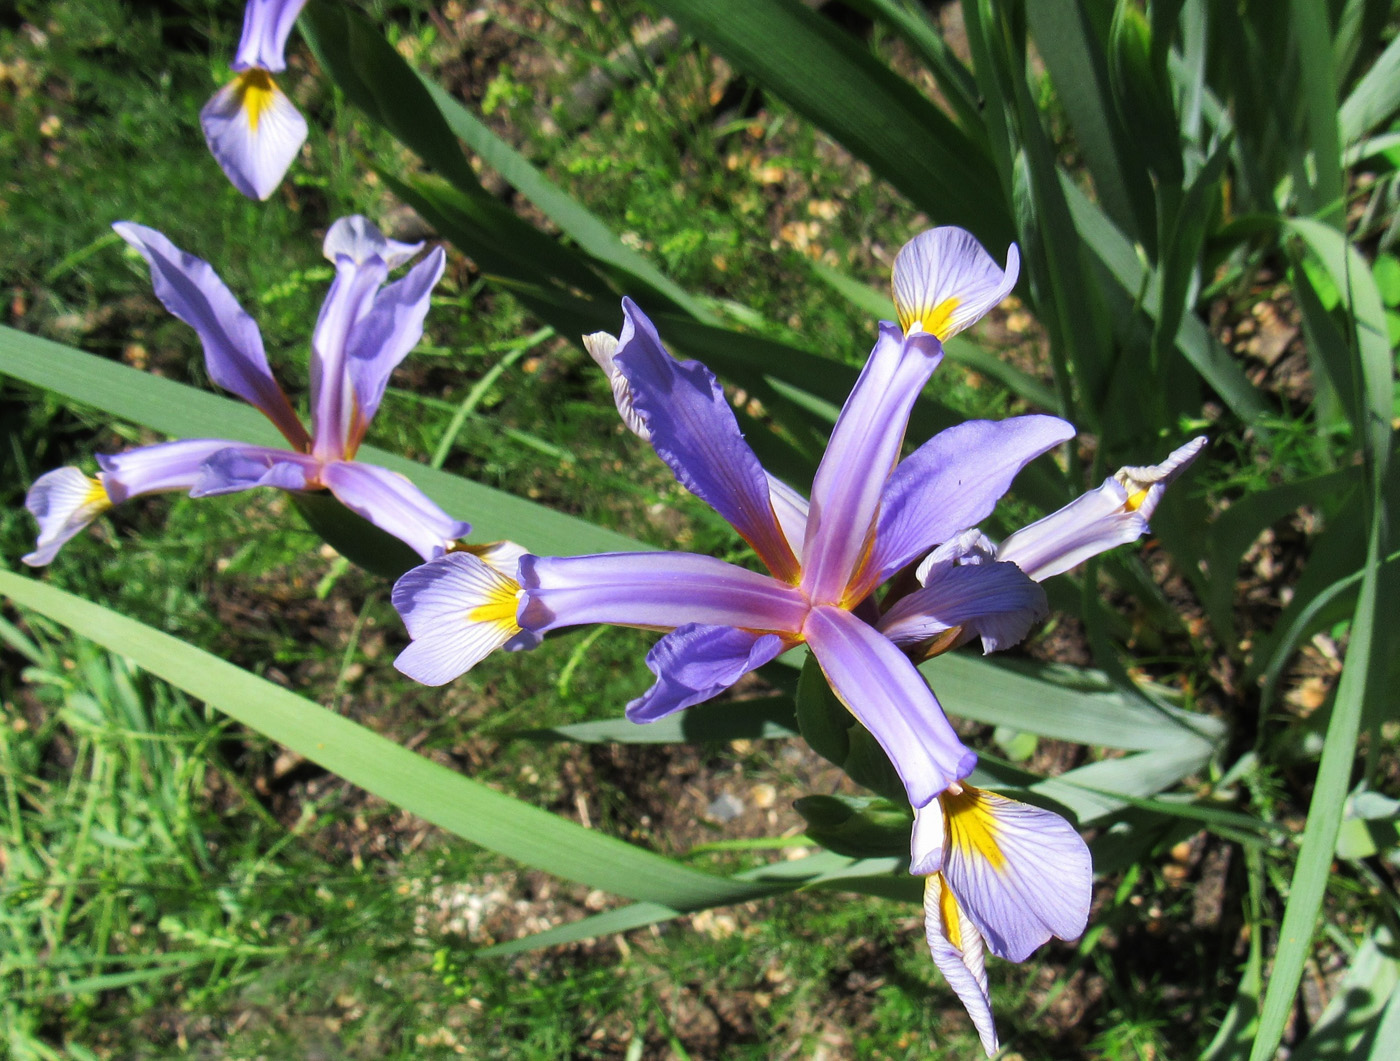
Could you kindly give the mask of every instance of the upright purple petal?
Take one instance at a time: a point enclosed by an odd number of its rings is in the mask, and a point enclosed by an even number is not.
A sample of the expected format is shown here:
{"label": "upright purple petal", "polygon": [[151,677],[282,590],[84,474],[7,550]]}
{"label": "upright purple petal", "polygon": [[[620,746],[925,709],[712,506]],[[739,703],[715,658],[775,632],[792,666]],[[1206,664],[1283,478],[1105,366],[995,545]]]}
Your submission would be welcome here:
{"label": "upright purple petal", "polygon": [[40,526],[35,550],[23,556],[22,561],[29,566],[42,566],[50,563],[61,547],[75,536],[112,505],[102,482],[73,467],[64,467],[44,474],[36,480],[27,493],[26,506]]}
{"label": "upright purple petal", "polygon": [[305,119],[268,73],[261,69],[252,68],[242,72],[215,93],[200,111],[200,122],[209,150],[236,189],[249,198],[266,201],[276,189],[307,138],[308,128]]}
{"label": "upright purple petal", "polygon": [[378,466],[356,462],[334,461],[322,466],[320,480],[342,504],[386,532],[401,540],[426,560],[432,560],[452,542],[470,532],[470,524],[452,519],[405,476]]}
{"label": "upright purple petal", "polygon": [[688,624],[668,633],[648,652],[647,665],[658,680],[647,693],[627,704],[626,715],[634,723],[648,723],[711,698],[733,685],[744,675],[777,657],[789,644],[776,634],[736,629],[731,627]]}
{"label": "upright purple petal", "polygon": [[240,42],[231,67],[236,71],[259,68],[276,73],[285,69],[285,47],[292,28],[306,0],[248,0]]}
{"label": "upright purple petal", "polygon": [[862,569],[863,581],[855,595],[864,596],[916,557],[988,517],[1017,474],[1034,458],[1075,435],[1073,426],[1052,416],[1030,415],[999,421],[977,420],[964,422],[938,433],[897,466],[884,489],[874,549]]}
{"label": "upright purple petal", "polygon": [[314,487],[318,466],[314,459],[306,455],[273,448],[244,445],[235,445],[211,454],[202,466],[200,476],[189,492],[192,497],[220,496],[260,487],[269,487],[285,490],[303,490]]}
{"label": "upright purple petal", "polygon": [[834,692],[881,745],[903,780],[911,805],[919,809],[972,770],[978,757],[962,745],[924,679],[905,655],[879,632],[847,611],[830,606],[813,607],[802,631]]}
{"label": "upright purple petal", "polygon": [[336,261],[336,276],[324,302],[313,334],[311,363],[312,453],[323,462],[347,458],[352,425],[357,416],[355,391],[350,384],[347,362],[349,343],[356,324],[370,312],[376,294],[387,277],[387,266],[383,259],[372,257],[361,264],[342,254]]}
{"label": "upright purple petal", "polygon": [[924,900],[926,938],[936,965],[965,1007],[976,1028],[986,1055],[991,1058],[999,1048],[992,1013],[982,936],[961,906],[940,873],[935,873],[926,878]]}
{"label": "upright purple petal", "polygon": [[959,792],[946,792],[942,798],[947,824],[947,841],[943,869],[946,880],[995,955],[1019,962],[1052,936],[1069,941],[1083,933],[1091,903],[1093,873],[1090,852],[1075,828],[1056,813],[964,785]]}
{"label": "upright purple petal", "polygon": [[898,600],[880,619],[879,630],[894,643],[908,649],[927,644],[946,632],[965,627],[982,636],[985,652],[1002,650],[1023,640],[1031,625],[1049,613],[1044,591],[1013,563],[998,563],[959,565],[949,562],[932,568],[923,587]]}
{"label": "upright purple petal", "polygon": [[[229,440],[213,439],[196,439],[175,441],[137,448],[113,455],[98,455],[97,459],[102,471],[103,483],[114,504],[123,502],[134,496],[158,492],[192,489],[202,478],[206,461],[223,450],[242,448],[244,444]],[[291,456],[287,451],[270,450],[282,456]]]}
{"label": "upright purple petal", "polygon": [[442,274],[445,264],[445,252],[436,247],[429,255],[406,275],[383,289],[374,298],[368,313],[352,327],[348,340],[346,366],[354,398],[354,409],[347,439],[346,456],[353,456],[378,408],[391,373],[420,340],[432,290]]}
{"label": "upright purple petal", "polygon": [[559,558],[527,556],[520,561],[520,581],[526,593],[519,613],[522,627],[542,633],[557,628],[593,622],[667,630],[691,624],[741,628],[758,631],[795,632],[801,628],[808,604],[796,589],[780,581],[709,556],[686,553],[614,553]]}
{"label": "upright purple petal", "polygon": [[456,551],[412,570],[397,580],[391,599],[414,641],[395,659],[395,668],[425,685],[439,686],[464,673],[497,648],[531,648],[540,641],[537,635],[522,633],[515,620],[520,585],[474,554]]}
{"label": "upright purple petal", "polygon": [[723,391],[708,368],[696,361],[677,362],[666,352],[652,323],[629,298],[623,300],[625,321],[613,361],[630,388],[634,408],[650,436],[652,445],[686,489],[713,507],[750,544],[776,578],[795,583],[799,575],[796,557],[775,518],[765,471],[744,439]]}
{"label": "upright purple petal", "polygon": [[307,448],[309,439],[285,395],[271,375],[258,327],[208,263],[179,249],[158,231],[130,222],[117,222],[112,228],[150,264],[154,292],[168,311],[194,329],[201,340],[210,377],[218,385],[254,405],[274,423],[295,449]]}
{"label": "upright purple petal", "polygon": [[940,227],[921,233],[904,246],[896,257],[893,273],[893,292],[900,324],[907,334],[917,328],[945,341],[975,322],[1014,290],[1019,270],[1019,254],[1014,243],[1008,250],[1006,270],[1001,270],[971,234],[957,227]]}
{"label": "upright purple petal", "polygon": [[860,600],[847,588],[863,558],[868,555],[885,484],[898,459],[912,404],[943,356],[940,342],[924,332],[903,339],[895,325],[881,322],[879,338],[836,423],[814,481],[802,555],[802,587],[814,603],[834,603],[850,607]]}
{"label": "upright purple petal", "polygon": [[357,264],[365,264],[372,258],[379,258],[392,270],[415,256],[423,247],[423,242],[409,243],[388,239],[371,221],[360,215],[350,215],[338,219],[329,227],[323,241],[323,256],[334,265],[340,257],[347,257]]}

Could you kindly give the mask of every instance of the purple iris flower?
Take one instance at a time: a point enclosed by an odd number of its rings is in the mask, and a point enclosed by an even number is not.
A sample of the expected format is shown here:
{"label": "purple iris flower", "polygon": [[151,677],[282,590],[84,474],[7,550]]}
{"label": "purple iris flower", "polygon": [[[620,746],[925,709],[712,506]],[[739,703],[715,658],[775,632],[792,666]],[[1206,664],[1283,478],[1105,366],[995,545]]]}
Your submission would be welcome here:
{"label": "purple iris flower", "polygon": [[234,79],[216,92],[201,110],[200,121],[209,149],[234,186],[247,197],[265,201],[276,188],[308,135],[305,119],[276,84],[271,75],[285,70],[285,43],[306,0],[248,0],[241,38],[231,69],[237,73]]}
{"label": "purple iris flower", "polygon": [[123,221],[113,228],[149,262],[156,295],[171,313],[194,328],[201,339],[210,378],[262,411],[285,436],[289,450],[218,439],[174,441],[98,457],[101,472],[95,479],[70,466],[41,475],[28,492],[27,506],[41,526],[36,550],[23,558],[29,565],[49,564],[61,546],[106,509],[129,498],[160,491],[187,490],[194,497],[231,493],[266,485],[290,491],[329,491],[347,508],[404,542],[426,560],[469,531],[469,524],[452,519],[403,475],[353,460],[383,396],[390,373],[420,340],[431,293],[444,268],[445,253],[437,247],[398,281],[384,285],[390,270],[412,258],[423,246],[390,241],[362,216],[336,220],[325,236],[324,252],[337,271],[311,338],[311,430],[308,434],[270,371],[258,327],[207,262],[181,251],[156,230]]}
{"label": "purple iris flower", "polygon": [[[602,622],[667,631],[646,659],[657,683],[626,708],[632,721],[648,722],[709,699],[799,642],[808,644],[837,695],[878,740],[899,771],[912,805],[921,808],[972,770],[977,757],[961,743],[908,655],[878,630],[877,587],[934,546],[987,516],[1025,463],[1075,434],[1064,420],[1038,414],[999,422],[969,421],[941,433],[900,462],[910,408],[942,357],[941,339],[972,323],[1016,283],[1014,248],[1005,272],[962,230],[940,229],[921,235],[900,253],[895,270],[896,303],[904,329],[887,322],[836,424],[808,501],[767,475],[742,435],[721,386],[701,363],[670,358],[649,319],[627,299],[621,337],[589,336],[588,348],[612,374],[614,396],[684,486],[725,517],[765,563],[767,574],[694,553],[651,553],[521,558],[514,579],[457,554],[404,576],[393,597],[415,640],[397,663],[411,677],[434,684],[449,680],[496,646],[516,647],[560,627]],[[1011,563],[970,568],[956,606],[975,599],[976,615],[1022,610],[1043,600],[1042,590]],[[435,611],[455,595],[455,609]],[[929,599],[935,612],[949,601]]]}

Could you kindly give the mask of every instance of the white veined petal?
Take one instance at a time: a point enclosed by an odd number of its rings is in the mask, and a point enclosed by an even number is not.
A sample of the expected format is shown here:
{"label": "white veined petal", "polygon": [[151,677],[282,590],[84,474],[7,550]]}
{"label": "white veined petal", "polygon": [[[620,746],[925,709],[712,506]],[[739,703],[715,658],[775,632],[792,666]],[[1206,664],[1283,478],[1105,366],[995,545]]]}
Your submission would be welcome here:
{"label": "white veined petal", "polygon": [[453,552],[411,570],[396,582],[391,599],[414,641],[395,660],[395,667],[415,680],[430,685],[440,685],[457,677],[521,632],[516,620],[519,584],[470,552]]}
{"label": "white veined petal", "polygon": [[112,503],[100,479],[90,477],[75,467],[64,467],[44,474],[31,485],[26,498],[26,506],[38,523],[40,530],[34,551],[22,557],[23,562],[31,566],[42,566],[50,563],[61,547],[103,512],[112,507]]}
{"label": "white veined petal", "polygon": [[990,1058],[999,1048],[991,1007],[982,938],[940,873],[934,873],[926,878],[924,900],[926,938],[935,962],[943,976],[965,1007],[977,1030],[984,1049]]}
{"label": "white veined petal", "polygon": [[213,96],[201,111],[200,121],[209,149],[234,186],[247,197],[266,200],[277,187],[307,137],[307,125],[303,117],[264,69],[252,68],[242,72]]}
{"label": "white veined petal", "polygon": [[1014,289],[1019,273],[1019,254],[1014,244],[1008,249],[1006,269],[1000,268],[970,233],[957,227],[947,226],[924,231],[906,244],[897,255],[893,272],[893,294],[900,324],[907,334],[918,328],[944,341],[977,321]]}

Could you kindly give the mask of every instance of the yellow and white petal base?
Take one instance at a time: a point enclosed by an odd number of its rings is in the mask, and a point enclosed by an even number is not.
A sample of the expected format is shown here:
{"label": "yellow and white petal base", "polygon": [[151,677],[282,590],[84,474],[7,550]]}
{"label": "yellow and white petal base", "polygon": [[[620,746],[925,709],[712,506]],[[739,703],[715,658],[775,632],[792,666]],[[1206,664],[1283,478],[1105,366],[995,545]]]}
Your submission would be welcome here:
{"label": "yellow and white petal base", "polygon": [[259,200],[266,200],[279,184],[307,137],[306,121],[265,69],[251,68],[242,71],[212,97],[201,111],[200,121],[209,149],[234,186],[244,195]]}
{"label": "yellow and white petal base", "polygon": [[892,287],[898,320],[906,335],[920,331],[929,333],[944,341],[976,322],[1014,289],[1019,273],[1019,254],[1014,244],[1008,249],[1006,269],[999,268],[974,237],[963,229],[947,226],[924,231],[905,245],[895,259]]}
{"label": "yellow and white petal base", "polygon": [[26,507],[38,522],[40,530],[34,551],[22,557],[23,562],[31,566],[42,566],[50,563],[60,548],[101,514],[111,508],[113,503],[104,486],[101,477],[93,478],[73,467],[64,467],[47,473],[34,482],[26,496]]}

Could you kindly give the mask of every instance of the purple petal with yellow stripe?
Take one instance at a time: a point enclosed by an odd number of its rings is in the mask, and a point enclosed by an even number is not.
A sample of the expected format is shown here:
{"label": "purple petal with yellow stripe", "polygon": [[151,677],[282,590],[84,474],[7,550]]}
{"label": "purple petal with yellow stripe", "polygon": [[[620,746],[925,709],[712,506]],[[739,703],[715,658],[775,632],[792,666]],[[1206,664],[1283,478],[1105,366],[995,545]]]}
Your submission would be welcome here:
{"label": "purple petal with yellow stripe", "polygon": [[765,471],[744,439],[721,386],[707,367],[695,361],[677,362],[666,352],[651,321],[628,299],[623,300],[625,321],[612,362],[626,379],[635,411],[645,427],[653,447],[687,490],[716,509],[751,546],[776,577],[795,583],[798,576],[797,558],[775,519]]}
{"label": "purple petal with yellow stripe", "polygon": [[305,119],[264,69],[252,67],[237,74],[234,79],[215,93],[200,111],[200,123],[210,152],[238,191],[251,199],[266,200],[278,186],[306,139],[308,131]]}
{"label": "purple petal with yellow stripe", "polygon": [[654,552],[601,554],[571,557],[524,557],[520,562],[520,580],[525,592],[520,614],[522,627],[540,632],[573,625],[603,623],[667,630],[690,624],[743,628],[760,631],[795,632],[800,629],[807,610],[807,600],[794,588],[775,579],[703,554]]}
{"label": "purple petal with yellow stripe", "polygon": [[32,484],[26,496],[26,507],[40,525],[35,550],[23,556],[21,561],[30,566],[42,566],[50,563],[61,547],[75,536],[112,505],[102,482],[73,467],[64,467],[45,473]]}
{"label": "purple petal with yellow stripe", "polygon": [[879,339],[837,421],[814,480],[803,547],[801,586],[814,603],[854,606],[865,593],[848,593],[848,586],[869,549],[885,484],[899,457],[910,412],[922,388],[942,358],[942,346],[932,335],[918,334],[905,339],[893,325],[881,323]]}
{"label": "purple petal with yellow stripe", "polygon": [[969,326],[1013,291],[1019,274],[1019,254],[1014,244],[1009,247],[1005,271],[998,266],[970,233],[952,226],[924,231],[906,244],[897,255],[893,273],[893,293],[900,325],[907,332],[918,329],[946,340]]}
{"label": "purple petal with yellow stripe", "polygon": [[941,798],[946,817],[947,835],[942,867],[946,880],[995,955],[1020,962],[1052,936],[1066,940],[1077,938],[1086,926],[1092,895],[1093,863],[1087,846],[1072,825],[1056,813],[964,785],[959,792],[945,792]]}
{"label": "purple petal with yellow stripe", "polygon": [[414,641],[394,660],[397,670],[426,685],[439,686],[466,672],[492,652],[501,647],[534,647],[539,637],[523,635],[516,621],[519,584],[474,554],[455,551],[410,571],[396,581],[391,599]]}
{"label": "purple petal with yellow stripe", "polygon": [[303,448],[310,440],[281,388],[272,377],[258,326],[208,263],[178,248],[159,231],[126,221],[114,223],[112,228],[149,263],[154,293],[169,312],[195,330],[201,341],[210,378],[219,386],[252,404],[269,418],[294,448]]}
{"label": "purple petal with yellow stripe", "polygon": [[292,28],[306,0],[248,0],[245,9],[244,21],[239,45],[231,66],[236,72],[255,67],[278,73],[285,68],[285,47]]}
{"label": "purple petal with yellow stripe", "polygon": [[786,647],[783,638],[771,633],[762,634],[730,627],[689,624],[678,628],[661,639],[648,653],[647,664],[658,680],[647,693],[627,705],[626,715],[634,723],[653,722],[674,712],[710,699],[731,686],[746,674],[777,657]]}
{"label": "purple petal with yellow stripe", "polygon": [[883,635],[848,611],[830,606],[813,607],[803,631],[834,693],[881,745],[901,777],[912,806],[919,809],[973,770],[978,757],[961,743],[929,687],[909,659]]}
{"label": "purple petal with yellow stripe", "polygon": [[884,489],[874,550],[867,566],[872,589],[924,552],[988,517],[1017,474],[1032,460],[1075,435],[1073,426],[1057,417],[1030,415],[1000,421],[972,420],[951,427],[934,436],[898,465]]}
{"label": "purple petal with yellow stripe", "polygon": [[374,465],[345,461],[335,461],[323,465],[319,479],[342,504],[386,532],[401,540],[427,561],[438,555],[452,542],[470,532],[470,524],[450,517],[405,476]]}
{"label": "purple petal with yellow stripe", "polygon": [[999,1048],[991,1006],[982,937],[940,874],[934,872],[925,881],[924,908],[926,939],[937,967],[966,1009],[978,1032],[981,1043],[988,1057],[993,1056]]}

